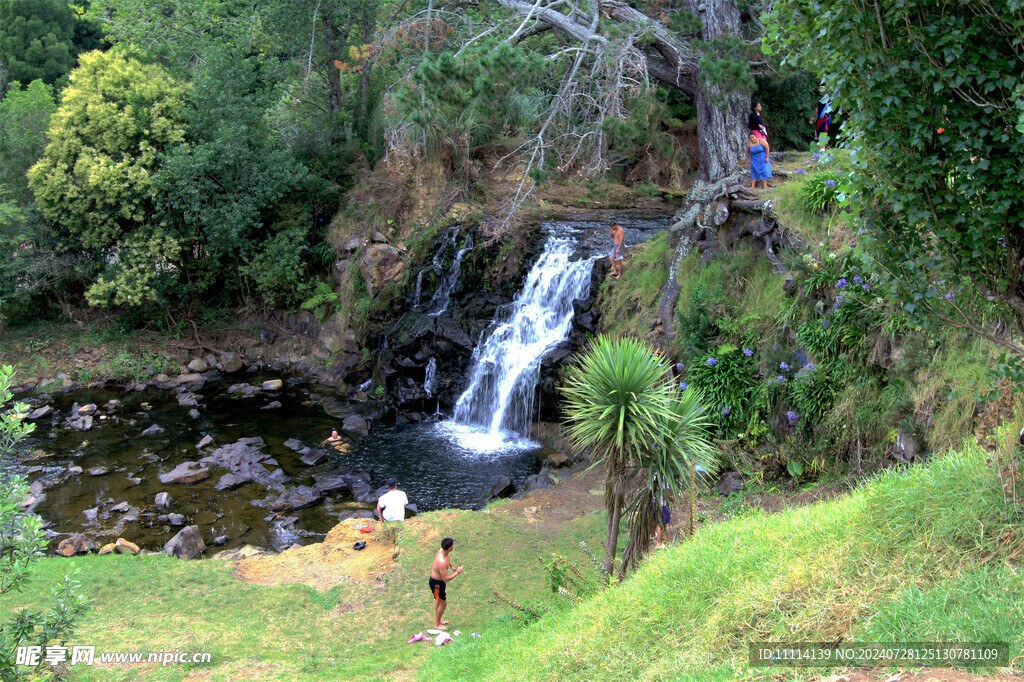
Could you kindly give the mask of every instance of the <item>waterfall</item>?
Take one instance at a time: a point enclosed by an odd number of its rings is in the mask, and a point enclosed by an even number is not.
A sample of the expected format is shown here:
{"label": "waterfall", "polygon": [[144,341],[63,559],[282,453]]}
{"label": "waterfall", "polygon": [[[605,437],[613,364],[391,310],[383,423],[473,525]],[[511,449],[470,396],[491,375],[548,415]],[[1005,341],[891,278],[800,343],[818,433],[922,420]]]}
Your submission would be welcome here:
{"label": "waterfall", "polygon": [[424,385],[423,384],[424,391],[428,397],[432,397],[433,393],[437,368],[436,357],[431,357],[426,367]]}
{"label": "waterfall", "polygon": [[423,278],[426,268],[422,268],[419,272],[417,276],[415,290],[413,307],[419,306],[421,298],[422,282]]}
{"label": "waterfall", "polygon": [[[451,293],[457,284],[462,260],[465,253],[473,248],[473,242],[471,234],[467,234],[463,247],[457,251],[452,266],[447,272],[443,272],[439,260],[443,247],[435,254],[434,261],[435,272],[441,275],[441,280],[429,306],[433,309],[429,316],[438,316],[447,310]],[[459,227],[450,229],[450,242],[453,248]],[[448,234],[445,241],[449,239]]]}
{"label": "waterfall", "polygon": [[488,442],[505,442],[509,433],[526,434],[529,429],[542,357],[568,335],[574,313],[572,301],[589,295],[592,263],[590,259],[569,261],[574,247],[569,240],[553,237],[546,243],[544,251],[528,275],[521,292],[514,302],[508,320],[498,325],[486,340],[474,349],[469,386],[456,403],[454,418],[456,425],[469,426],[474,433],[486,432]]}

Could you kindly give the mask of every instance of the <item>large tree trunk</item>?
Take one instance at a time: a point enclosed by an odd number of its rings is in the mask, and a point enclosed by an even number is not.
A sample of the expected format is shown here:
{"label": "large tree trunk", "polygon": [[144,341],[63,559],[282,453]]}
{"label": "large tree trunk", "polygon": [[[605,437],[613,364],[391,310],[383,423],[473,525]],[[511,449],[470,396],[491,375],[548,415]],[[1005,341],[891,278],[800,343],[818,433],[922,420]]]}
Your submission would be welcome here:
{"label": "large tree trunk", "polygon": [[[698,178],[710,182],[715,182],[729,175],[744,154],[744,119],[749,103],[749,96],[741,93],[727,92],[719,85],[699,78],[695,98],[698,120],[699,159]],[[737,0],[687,0],[688,9],[702,20],[701,40],[708,42],[716,39],[739,36],[740,16]]]}

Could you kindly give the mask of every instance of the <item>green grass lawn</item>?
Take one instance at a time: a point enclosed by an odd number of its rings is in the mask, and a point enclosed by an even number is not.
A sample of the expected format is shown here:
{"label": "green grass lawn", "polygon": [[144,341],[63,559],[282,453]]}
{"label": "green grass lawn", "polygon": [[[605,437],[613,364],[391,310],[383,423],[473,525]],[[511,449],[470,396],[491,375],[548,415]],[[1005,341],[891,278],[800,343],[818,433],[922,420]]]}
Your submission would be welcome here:
{"label": "green grass lawn", "polygon": [[452,562],[465,565],[466,573],[451,584],[446,618],[468,638],[471,631],[480,632],[482,642],[493,638],[492,631],[516,613],[493,598],[494,589],[519,601],[543,603],[552,600],[544,564],[553,552],[570,553],[579,539],[600,547],[604,521],[596,514],[575,521],[554,539],[536,532],[525,520],[497,513],[463,512],[433,512],[419,516],[437,530],[437,540],[427,544],[403,528],[398,540],[401,553],[396,568],[378,588],[343,584],[324,594],[302,585],[268,587],[244,583],[233,577],[234,563],[214,561],[180,561],[169,557],[89,556],[72,559],[46,558],[37,565],[26,591],[0,599],[0,613],[4,616],[22,607],[44,608],[47,588],[73,567],[78,569],[83,591],[92,601],[92,610],[83,618],[71,644],[95,645],[97,652],[174,651],[212,653],[212,664],[153,666],[102,670],[75,665],[73,679],[130,679],[177,680],[192,675],[213,679],[361,679],[412,678],[434,648],[430,643],[406,644],[409,637],[432,626],[433,603],[426,584],[430,563],[443,534],[457,539]]}
{"label": "green grass lawn", "polygon": [[748,645],[758,641],[961,642],[1009,642],[1011,658],[1021,653],[1024,594],[1020,571],[1024,545],[1019,525],[1020,513],[1005,505],[998,480],[982,453],[971,450],[902,473],[891,470],[848,497],[774,515],[755,514],[704,528],[694,540],[657,553],[629,581],[582,604],[545,617],[529,628],[505,628],[498,639],[480,640],[436,652],[419,672],[422,679],[725,680],[741,678],[805,679],[824,672],[820,669],[750,669]]}

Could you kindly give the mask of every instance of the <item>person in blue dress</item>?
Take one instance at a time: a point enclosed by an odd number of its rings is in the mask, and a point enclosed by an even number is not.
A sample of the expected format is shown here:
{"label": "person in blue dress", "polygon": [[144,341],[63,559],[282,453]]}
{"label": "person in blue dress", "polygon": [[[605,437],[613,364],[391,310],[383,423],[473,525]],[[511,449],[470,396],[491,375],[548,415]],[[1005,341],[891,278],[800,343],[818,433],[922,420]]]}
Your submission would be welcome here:
{"label": "person in blue dress", "polygon": [[751,180],[750,188],[754,190],[757,180],[762,180],[762,189],[768,189],[768,179],[772,177],[771,167],[769,153],[770,151],[768,142],[751,132],[748,138],[747,159],[750,166]]}

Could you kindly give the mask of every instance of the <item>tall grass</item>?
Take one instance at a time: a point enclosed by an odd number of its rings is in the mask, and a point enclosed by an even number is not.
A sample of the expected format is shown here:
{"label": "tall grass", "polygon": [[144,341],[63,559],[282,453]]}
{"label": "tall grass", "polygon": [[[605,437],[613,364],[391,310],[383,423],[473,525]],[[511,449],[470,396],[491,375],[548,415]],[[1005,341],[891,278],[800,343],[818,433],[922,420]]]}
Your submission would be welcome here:
{"label": "tall grass", "polygon": [[1012,658],[1023,643],[1019,624],[1024,602],[1018,571],[1022,541],[1019,533],[1008,534],[1020,520],[1020,513],[1005,507],[999,485],[982,452],[968,449],[906,472],[887,471],[846,498],[771,516],[756,514],[705,528],[694,540],[657,554],[629,581],[569,610],[546,616],[533,625],[434,653],[420,673],[425,679],[733,679],[744,674],[802,676],[792,670],[747,670],[748,645],[757,641],[1010,641]]}

